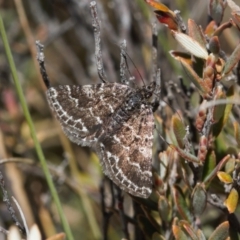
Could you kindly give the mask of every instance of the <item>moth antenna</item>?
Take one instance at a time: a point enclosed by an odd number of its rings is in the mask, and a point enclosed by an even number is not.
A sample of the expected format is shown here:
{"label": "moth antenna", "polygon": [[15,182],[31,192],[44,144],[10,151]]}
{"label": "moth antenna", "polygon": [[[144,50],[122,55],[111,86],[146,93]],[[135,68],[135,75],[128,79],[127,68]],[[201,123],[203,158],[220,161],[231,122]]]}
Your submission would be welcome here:
{"label": "moth antenna", "polygon": [[[134,67],[137,71],[145,87],[146,85],[143,78],[142,77],[142,76],[134,62],[128,53],[127,54],[126,47],[123,46],[125,39],[121,45],[120,44],[121,54],[120,52],[121,57],[121,61],[122,61],[126,62],[124,63],[126,66],[126,68],[130,77],[132,74],[130,72],[127,59],[126,56],[129,58]],[[120,75],[121,77],[121,72],[122,62],[120,64]],[[115,43],[113,44],[117,45],[119,48],[119,44]],[[122,80],[121,81],[123,84]]]}
{"label": "moth antenna", "polygon": [[125,52],[126,54],[126,50],[124,51],[125,50],[122,51],[121,49],[121,56],[123,59],[126,65],[126,68],[129,75],[129,77],[130,79],[132,75],[130,71],[127,59]]}
{"label": "moth antenna", "polygon": [[[157,30],[157,26],[156,19],[152,24],[152,75],[151,73],[153,81],[155,81],[157,84],[157,80],[160,79],[158,74],[159,74],[160,69],[159,71],[157,62],[158,48],[158,41]],[[159,85],[161,85],[160,83]]]}
{"label": "moth antenna", "polygon": [[44,50],[44,45],[41,44],[39,40],[37,42],[36,40],[37,55],[37,59],[39,63],[40,71],[41,75],[45,85],[48,89],[51,87],[49,77],[48,79],[48,75],[45,67],[44,57],[45,58],[43,50]]}
{"label": "moth antenna", "polygon": [[142,81],[145,87],[146,85],[142,76],[134,62],[127,52],[126,51],[124,52],[125,54],[130,60],[136,70]]}
{"label": "moth antenna", "polygon": [[161,135],[157,128],[156,129],[156,130],[158,134],[158,135],[162,140],[164,142],[169,146],[172,145],[166,141],[167,140],[162,137],[164,136],[161,136]]}
{"label": "moth antenna", "polygon": [[182,122],[184,123],[183,119],[182,118],[182,117],[177,110],[178,109],[176,109],[173,107],[166,101],[162,99],[160,100],[162,101],[168,105],[179,117]]}
{"label": "moth antenna", "polygon": [[[177,114],[181,120],[183,122],[184,122],[181,116],[177,110],[166,101],[162,99],[161,98],[160,94],[161,90],[160,92],[161,82],[162,82],[161,79],[161,69],[159,69],[161,68],[157,69],[156,73],[156,77],[155,81],[158,87],[159,87],[159,91],[156,93],[157,92],[152,93],[159,98],[157,99],[161,99],[161,101],[162,101],[168,105],[173,111],[173,112],[177,113]],[[157,110],[158,106],[157,108],[154,110]]]}

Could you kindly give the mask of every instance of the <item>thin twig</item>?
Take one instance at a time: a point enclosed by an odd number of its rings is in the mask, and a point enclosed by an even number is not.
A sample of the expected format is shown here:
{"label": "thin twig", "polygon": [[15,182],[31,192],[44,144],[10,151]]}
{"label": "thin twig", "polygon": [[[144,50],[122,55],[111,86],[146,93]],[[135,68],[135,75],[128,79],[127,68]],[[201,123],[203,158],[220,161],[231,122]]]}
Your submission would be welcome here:
{"label": "thin twig", "polygon": [[214,107],[215,106],[220,105],[233,104],[240,105],[240,99],[238,98],[234,98],[236,99],[220,99],[214,100],[216,99],[206,102],[205,104],[201,105],[201,107],[197,110],[203,110]]}
{"label": "thin twig", "polygon": [[115,209],[115,199],[114,188],[114,184],[109,178],[110,188],[112,200],[111,205],[111,209]]}
{"label": "thin twig", "polygon": [[161,94],[161,71],[159,68],[156,72],[156,74],[153,78],[153,79],[155,78],[156,83],[156,87],[154,93],[155,96],[153,101],[152,104],[152,109],[154,113],[158,108],[160,106]]}
{"label": "thin twig", "polygon": [[175,10],[174,13],[176,14],[176,18],[178,25],[181,30],[181,32],[186,33],[187,28],[184,22],[183,21],[182,16],[181,18],[180,11],[179,10]]}
{"label": "thin twig", "polygon": [[226,213],[228,213],[227,207],[223,204],[221,199],[215,194],[211,194],[210,196],[211,197],[207,199],[208,202],[216,207],[220,209]]}
{"label": "thin twig", "polygon": [[124,199],[122,195],[122,191],[116,186],[117,191],[118,207],[121,220],[123,231],[125,236],[123,236],[127,239],[129,239],[129,234],[127,224],[128,226],[128,223],[124,213],[124,206],[123,208],[124,203]]}
{"label": "thin twig", "polygon": [[106,214],[105,207],[105,196],[104,181],[104,177],[103,177],[100,185],[100,189],[101,203],[101,207],[103,219],[102,223],[103,233],[103,239],[107,239],[107,233],[108,225],[109,221],[108,214]]}
{"label": "thin twig", "polygon": [[161,69],[159,69],[161,68],[157,69],[156,76],[156,85],[155,94],[157,95],[158,99],[161,99],[161,94],[160,96],[161,92],[161,86],[162,82],[161,75]]}
{"label": "thin twig", "polygon": [[92,24],[94,32],[95,48],[95,55],[98,74],[102,82],[105,83],[107,82],[107,78],[104,71],[103,64],[101,48],[100,43],[101,43],[100,32],[100,22],[98,18],[97,8],[95,0],[90,3],[91,14],[92,16]]}
{"label": "thin twig", "polygon": [[9,231],[0,226],[0,232],[6,235],[10,234],[9,233]]}
{"label": "thin twig", "polygon": [[126,75],[127,66],[126,57],[126,53],[125,55],[127,44],[125,39],[120,46],[121,50],[120,57],[121,55],[120,64],[120,82],[127,85],[129,84],[129,80],[128,82]]}
{"label": "thin twig", "polygon": [[45,68],[44,57],[45,59],[44,55],[44,51],[43,53],[44,46],[39,42],[41,41],[36,41],[37,53],[37,59],[39,63],[41,75],[46,87],[49,88],[50,88],[50,82]]}
{"label": "thin twig", "polygon": [[152,82],[153,80],[156,84],[156,88],[154,92],[155,96],[156,96],[153,103],[153,112],[156,111],[159,106],[159,102],[161,98],[160,94],[161,92],[161,69],[159,68],[158,67],[157,57],[158,53],[158,43],[157,28],[157,24],[155,20],[152,24],[152,70],[151,74]]}
{"label": "thin twig", "polygon": [[202,132],[202,134],[208,138],[208,136],[209,136],[212,124],[213,114],[214,107],[212,107],[208,110],[206,120],[203,127]]}
{"label": "thin twig", "polygon": [[7,203],[6,204],[12,219],[13,220],[15,224],[24,235],[26,235],[26,230],[19,221],[15,214],[14,207],[13,209],[12,204],[8,196],[7,190],[5,188],[5,184],[3,176],[1,170],[0,172],[0,186],[2,190],[3,196],[3,202]]}
{"label": "thin twig", "polygon": [[103,177],[102,180],[100,187],[101,204],[101,207],[103,219],[103,224],[102,222],[103,228],[103,239],[106,240],[108,239],[107,235],[109,223],[110,217],[112,216],[112,212],[106,211],[106,207],[107,209],[105,202],[105,186],[104,188],[105,177]]}
{"label": "thin twig", "polygon": [[151,72],[152,76],[152,80],[155,82],[157,82],[157,60],[158,44],[157,29],[157,25],[156,20],[152,23],[152,74]]}
{"label": "thin twig", "polygon": [[19,212],[24,225],[24,227],[26,231],[26,235],[28,238],[29,234],[29,230],[27,224],[26,219],[20,206],[16,199],[12,196],[12,198]]}

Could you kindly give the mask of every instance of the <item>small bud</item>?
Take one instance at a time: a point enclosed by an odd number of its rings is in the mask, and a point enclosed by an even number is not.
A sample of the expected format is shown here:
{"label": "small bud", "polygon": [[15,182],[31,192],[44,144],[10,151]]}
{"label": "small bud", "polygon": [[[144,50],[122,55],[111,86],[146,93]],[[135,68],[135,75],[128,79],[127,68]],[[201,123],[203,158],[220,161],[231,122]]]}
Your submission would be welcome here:
{"label": "small bud", "polygon": [[198,158],[201,162],[205,162],[206,157],[208,149],[208,141],[206,137],[207,136],[202,135],[204,136],[201,136],[199,144]]}
{"label": "small bud", "polygon": [[198,131],[201,132],[202,129],[206,119],[207,114],[207,110],[208,109],[204,108],[204,104],[205,105],[207,101],[205,100],[204,100],[201,105],[200,108],[200,109],[196,118],[195,122],[195,126]]}
{"label": "small bud", "polygon": [[213,36],[213,38],[212,36],[209,42],[209,49],[213,54],[217,54],[218,55],[220,51],[220,45],[219,40],[217,36]]}

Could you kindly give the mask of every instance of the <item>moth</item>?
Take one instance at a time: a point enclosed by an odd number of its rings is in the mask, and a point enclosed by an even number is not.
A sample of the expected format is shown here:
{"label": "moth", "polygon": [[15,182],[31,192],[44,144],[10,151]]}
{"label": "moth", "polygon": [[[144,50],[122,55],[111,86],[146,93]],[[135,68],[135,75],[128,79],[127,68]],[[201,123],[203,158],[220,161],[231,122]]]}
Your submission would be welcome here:
{"label": "moth", "polygon": [[60,123],[64,132],[71,141],[79,145],[92,147],[100,158],[100,162],[104,173],[118,186],[123,190],[137,197],[147,198],[152,193],[152,153],[154,122],[152,98],[158,90],[158,86],[154,81],[146,86],[135,88],[119,83],[104,83],[80,86],[74,85],[69,85],[53,87],[49,87],[46,94],[49,105]]}

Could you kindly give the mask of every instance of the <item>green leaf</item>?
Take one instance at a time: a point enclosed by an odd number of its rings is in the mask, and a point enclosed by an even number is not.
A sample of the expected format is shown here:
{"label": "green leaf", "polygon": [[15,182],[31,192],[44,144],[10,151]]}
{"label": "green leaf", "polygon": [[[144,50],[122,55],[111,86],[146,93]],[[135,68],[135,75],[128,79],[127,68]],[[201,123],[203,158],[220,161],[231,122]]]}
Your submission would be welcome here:
{"label": "green leaf", "polygon": [[170,145],[171,148],[177,151],[180,156],[184,159],[188,161],[193,162],[198,164],[202,164],[198,158],[190,153],[183,150],[176,146],[172,145]]}
{"label": "green leaf", "polygon": [[161,235],[159,233],[155,232],[152,236],[151,240],[165,240],[165,238]]}
{"label": "green leaf", "polygon": [[[213,107],[213,120],[212,118],[213,123],[216,123],[217,122],[223,117],[226,106],[226,104],[218,104]],[[216,89],[215,93],[214,100],[226,99],[226,95],[225,94],[222,90],[222,87],[220,86],[219,85]]]}
{"label": "green leaf", "polygon": [[198,183],[195,187],[193,191],[192,197],[192,201],[191,201],[194,213],[197,215],[201,215],[204,210],[206,206],[207,200],[207,195],[203,184]]}
{"label": "green leaf", "polygon": [[180,224],[183,229],[184,227],[185,232],[189,235],[191,240],[198,240],[197,234],[196,233],[192,226],[191,227],[190,223],[184,220],[180,220],[182,221],[179,221],[179,226]]}
{"label": "green leaf", "polygon": [[175,204],[181,217],[182,218],[186,220],[191,222],[193,218],[191,213],[190,212],[189,207],[186,202],[185,197],[180,187],[176,186],[173,187],[173,192]]}
{"label": "green leaf", "polygon": [[234,158],[230,158],[226,164],[225,167],[225,172],[228,173],[232,173],[232,172],[235,168],[236,159]]}
{"label": "green leaf", "polygon": [[202,181],[203,180],[205,180],[207,176],[211,173],[216,166],[216,156],[214,151],[213,150],[207,154],[203,169]]}
{"label": "green leaf", "polygon": [[187,35],[186,34],[174,31],[171,31],[173,35],[174,38],[189,52],[193,55],[195,56],[206,60],[208,57],[208,53],[205,47],[201,46],[196,40]]}
{"label": "green leaf", "polygon": [[239,123],[238,122],[234,122],[234,134],[236,141],[238,145],[239,148],[240,146],[240,138]]}
{"label": "green leaf", "polygon": [[240,59],[240,44],[238,44],[238,45],[233,52],[229,58],[228,58],[223,70],[223,76],[228,74],[234,67],[238,62]]}
{"label": "green leaf", "polygon": [[167,222],[168,220],[169,213],[170,211],[169,206],[167,200],[164,196],[160,196],[159,198],[158,205],[158,209],[160,217],[162,220]]}
{"label": "green leaf", "polygon": [[179,116],[175,114],[172,118],[172,123],[173,131],[177,141],[180,148],[184,148],[184,138],[186,134],[185,126],[184,125],[182,121],[179,117]]}
{"label": "green leaf", "polygon": [[226,5],[224,2],[225,1],[214,0],[210,0],[209,3],[209,8],[208,6],[209,11],[209,15],[213,18],[216,23],[219,24],[221,23]]}
{"label": "green leaf", "polygon": [[226,221],[224,222],[218,226],[215,230],[211,235],[208,240],[225,240],[229,235],[228,233],[229,229],[229,225],[228,221]]}
{"label": "green leaf", "polygon": [[199,228],[197,231],[198,240],[206,240],[206,239],[203,233]]}
{"label": "green leaf", "polygon": [[[232,108],[233,105],[231,104],[227,104],[225,108],[223,116],[222,116],[216,124],[214,124],[212,129],[213,135],[215,138],[219,135],[222,130],[222,129],[227,121],[231,112]],[[234,97],[234,86],[233,86],[228,89],[227,96],[226,100],[230,100],[231,101]]]}
{"label": "green leaf", "polygon": [[202,48],[206,48],[206,42],[205,37],[202,31],[202,28],[199,27],[194,20],[190,19],[188,19],[188,26],[189,36],[195,40],[200,44]]}
{"label": "green leaf", "polygon": [[189,239],[182,229],[178,226],[177,225],[173,225],[172,228],[173,233],[176,240],[185,240]]}
{"label": "green leaf", "polygon": [[152,236],[156,231],[158,232],[160,228],[160,226],[156,226],[155,223],[154,218],[153,220],[152,216],[150,221],[146,216],[142,215],[139,214],[137,217],[137,225],[140,226],[141,229],[143,233],[147,236]]}
{"label": "green leaf", "polygon": [[230,158],[230,155],[226,155],[218,164],[212,171],[211,173],[207,175],[207,176],[204,180],[205,185],[207,186],[213,179],[214,178],[216,177],[218,171],[219,171],[223,168],[226,163]]}
{"label": "green leaf", "polygon": [[233,213],[236,209],[238,202],[239,196],[238,191],[234,188],[232,188],[229,194],[227,199],[225,200],[224,204],[227,208],[229,212],[229,213]]}
{"label": "green leaf", "polygon": [[233,180],[231,176],[229,176],[231,175],[223,171],[219,171],[217,174],[218,177],[220,181],[226,184],[229,184],[233,182]]}

